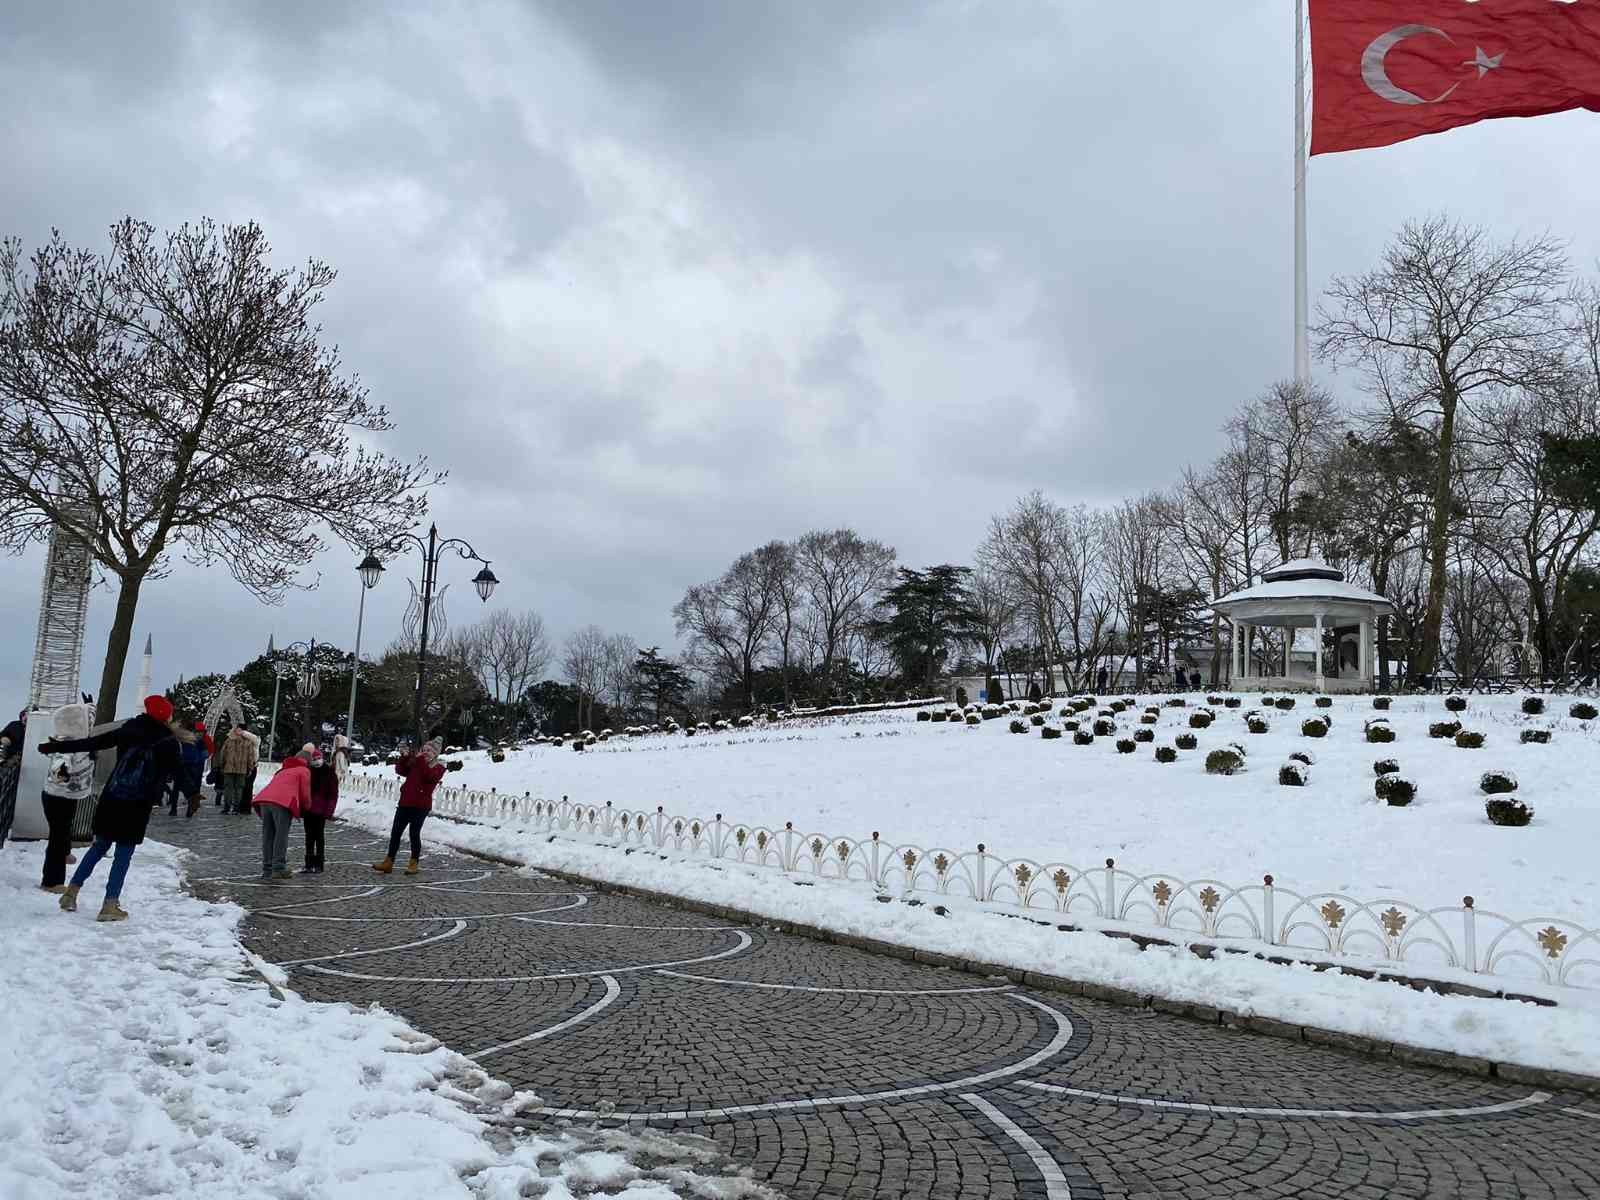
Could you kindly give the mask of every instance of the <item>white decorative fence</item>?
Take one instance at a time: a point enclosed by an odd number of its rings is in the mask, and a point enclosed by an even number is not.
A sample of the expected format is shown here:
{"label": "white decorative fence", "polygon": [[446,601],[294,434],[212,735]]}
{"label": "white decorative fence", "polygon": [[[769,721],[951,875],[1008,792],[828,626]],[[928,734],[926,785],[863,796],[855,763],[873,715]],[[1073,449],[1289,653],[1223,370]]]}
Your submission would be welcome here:
{"label": "white decorative fence", "polygon": [[[1214,879],[1185,880],[1171,874],[1130,872],[1108,857],[1100,867],[999,856],[980,843],[974,851],[889,844],[874,833],[867,839],[801,833],[788,824],[783,829],[666,814],[664,809],[621,809],[441,785],[433,809],[447,816],[493,820],[539,832],[561,832],[834,880],[857,881],[905,895],[957,898],[1100,924],[1161,939],[1195,939],[1312,960],[1355,960],[1378,971],[1402,962],[1414,968],[1534,981],[1553,987],[1600,988],[1600,930],[1557,917],[1518,919],[1478,908],[1470,895],[1458,904],[1427,908],[1399,898],[1364,900],[1339,892],[1300,893],[1277,885],[1269,874],[1258,884],[1238,886]],[[396,800],[401,781],[351,773],[344,786],[374,800]]]}

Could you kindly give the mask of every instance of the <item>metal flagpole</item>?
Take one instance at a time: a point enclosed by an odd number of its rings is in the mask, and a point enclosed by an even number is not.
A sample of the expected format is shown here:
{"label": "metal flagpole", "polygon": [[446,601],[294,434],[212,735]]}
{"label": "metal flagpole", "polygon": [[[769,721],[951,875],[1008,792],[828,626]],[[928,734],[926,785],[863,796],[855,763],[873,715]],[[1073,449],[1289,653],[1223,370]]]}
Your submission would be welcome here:
{"label": "metal flagpole", "polygon": [[1295,103],[1296,119],[1294,163],[1295,243],[1295,380],[1301,384],[1309,383],[1307,247],[1307,166],[1305,10],[1305,0],[1295,0],[1295,56]]}

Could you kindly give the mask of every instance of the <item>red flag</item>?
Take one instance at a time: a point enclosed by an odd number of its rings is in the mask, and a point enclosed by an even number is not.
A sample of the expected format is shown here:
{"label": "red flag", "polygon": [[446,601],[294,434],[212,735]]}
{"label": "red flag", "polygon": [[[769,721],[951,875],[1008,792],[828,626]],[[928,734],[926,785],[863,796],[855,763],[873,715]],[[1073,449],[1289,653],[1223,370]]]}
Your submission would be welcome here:
{"label": "red flag", "polygon": [[1313,154],[1382,146],[1491,118],[1541,115],[1579,107],[1600,112],[1600,0],[1329,0],[1311,0],[1310,14],[1314,92]]}

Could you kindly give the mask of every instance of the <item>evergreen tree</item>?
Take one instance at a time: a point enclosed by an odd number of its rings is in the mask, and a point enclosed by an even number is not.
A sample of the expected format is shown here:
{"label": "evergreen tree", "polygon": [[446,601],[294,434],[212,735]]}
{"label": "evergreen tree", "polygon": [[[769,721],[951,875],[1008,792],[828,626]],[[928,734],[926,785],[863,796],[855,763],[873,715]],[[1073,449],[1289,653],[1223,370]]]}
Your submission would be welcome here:
{"label": "evergreen tree", "polygon": [[868,624],[872,633],[888,646],[908,684],[916,682],[931,691],[952,650],[977,639],[981,621],[965,586],[972,569],[945,564],[920,571],[902,567],[897,572],[899,580],[873,607],[878,616]]}
{"label": "evergreen tree", "polygon": [[658,646],[639,651],[634,667],[640,682],[641,699],[652,709],[654,722],[659,723],[672,714],[688,711],[687,699],[693,682],[679,664],[660,655]]}

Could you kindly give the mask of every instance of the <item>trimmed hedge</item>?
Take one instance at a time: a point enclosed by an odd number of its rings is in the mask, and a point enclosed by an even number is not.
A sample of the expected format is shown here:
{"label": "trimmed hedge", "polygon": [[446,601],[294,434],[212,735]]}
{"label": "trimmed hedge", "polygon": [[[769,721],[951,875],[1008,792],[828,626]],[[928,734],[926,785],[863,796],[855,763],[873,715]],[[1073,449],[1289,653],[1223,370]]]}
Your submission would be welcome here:
{"label": "trimmed hedge", "polygon": [[1514,793],[1518,788],[1519,783],[1514,773],[1504,770],[1492,770],[1483,773],[1480,779],[1480,790],[1486,795],[1498,795]]}
{"label": "trimmed hedge", "polygon": [[1545,699],[1540,696],[1525,696],[1521,702],[1521,711],[1526,715],[1542,715],[1545,711]]}
{"label": "trimmed hedge", "polygon": [[1242,706],[1242,701],[1240,697],[1230,696],[1223,700],[1224,706],[1231,709],[1235,709]]}
{"label": "trimmed hedge", "polygon": [[1461,732],[1462,726],[1459,721],[1433,722],[1429,727],[1429,737],[1435,739],[1451,739]]}
{"label": "trimmed hedge", "polygon": [[1028,729],[1028,724],[1021,719],[1009,721],[1009,732],[1013,734],[1025,734]]}
{"label": "trimmed hedge", "polygon": [[1040,731],[1042,739],[1050,740],[1060,739],[1063,735],[1063,731],[1059,728],[1048,726],[1043,726]]}
{"label": "trimmed hedge", "polygon": [[1297,761],[1309,767],[1315,764],[1316,760],[1314,754],[1308,750],[1297,750],[1290,753],[1288,757],[1290,761]]}
{"label": "trimmed hedge", "polygon": [[1191,732],[1178,735],[1175,739],[1175,744],[1178,749],[1187,750],[1193,750],[1197,748],[1198,744],[1198,740]]}
{"label": "trimmed hedge", "polygon": [[1175,748],[1171,746],[1163,745],[1155,749],[1154,754],[1155,761],[1161,763],[1171,763],[1176,761],[1177,757],[1177,752]]}
{"label": "trimmed hedge", "polygon": [[1481,732],[1464,730],[1457,734],[1454,740],[1457,748],[1474,749],[1482,748],[1486,736]]}
{"label": "trimmed hedge", "polygon": [[1309,769],[1305,764],[1295,761],[1290,761],[1281,766],[1278,775],[1278,783],[1283,786],[1303,787],[1307,784],[1309,776]]}
{"label": "trimmed hedge", "polygon": [[1485,802],[1486,816],[1492,824],[1510,827],[1520,827],[1528,825],[1534,816],[1534,810],[1520,801],[1507,798],[1492,798]]}
{"label": "trimmed hedge", "polygon": [[1119,754],[1130,754],[1134,753],[1136,746],[1135,740],[1129,738],[1117,739],[1116,748]]}
{"label": "trimmed hedge", "polygon": [[1301,728],[1301,735],[1312,738],[1323,738],[1328,734],[1329,724],[1324,718],[1314,717],[1303,721]]}
{"label": "trimmed hedge", "polygon": [[1281,711],[1287,711],[1292,710],[1295,706],[1296,702],[1293,697],[1280,697],[1275,702],[1275,707]]}
{"label": "trimmed hedge", "polygon": [[1094,733],[1079,729],[1074,734],[1073,741],[1075,745],[1085,746],[1094,744],[1095,738]]}
{"label": "trimmed hedge", "polygon": [[1391,758],[1375,760],[1374,769],[1376,775],[1381,776],[1385,774],[1395,773],[1399,771],[1399,765],[1397,760]]}
{"label": "trimmed hedge", "polygon": [[1106,718],[1097,718],[1093,724],[1093,733],[1097,736],[1113,736],[1117,731],[1117,726],[1114,720]]}
{"label": "trimmed hedge", "polygon": [[1594,720],[1600,713],[1595,706],[1586,702],[1579,702],[1572,705],[1569,710],[1569,717],[1584,721]]}
{"label": "trimmed hedge", "polygon": [[1333,703],[1332,698],[1327,696],[1320,696],[1315,699],[1315,706],[1323,709],[1331,708]]}
{"label": "trimmed hedge", "polygon": [[1133,738],[1135,742],[1142,743],[1153,743],[1155,735],[1154,730],[1145,727],[1141,727],[1133,732]]}
{"label": "trimmed hedge", "polygon": [[1213,723],[1215,715],[1204,710],[1198,710],[1188,715],[1188,726],[1195,729],[1206,729]]}
{"label": "trimmed hedge", "polygon": [[1246,718],[1247,731],[1252,734],[1265,734],[1269,732],[1271,726],[1264,716],[1252,715]]}
{"label": "trimmed hedge", "polygon": [[1375,779],[1375,795],[1390,806],[1399,807],[1407,806],[1415,799],[1417,792],[1416,783],[1397,773],[1387,773]]}
{"label": "trimmed hedge", "polygon": [[1374,696],[1372,703],[1372,707],[1376,710],[1381,711],[1385,711],[1389,710],[1392,704],[1392,698],[1385,695]]}
{"label": "trimmed hedge", "polygon": [[1244,756],[1232,748],[1219,748],[1208,752],[1205,761],[1206,773],[1230,776],[1243,769],[1244,763]]}
{"label": "trimmed hedge", "polygon": [[1552,738],[1549,730],[1539,729],[1525,729],[1521,731],[1520,740],[1522,744],[1548,744]]}
{"label": "trimmed hedge", "polygon": [[1467,708],[1467,702],[1465,698],[1459,695],[1451,694],[1444,699],[1444,705],[1447,710],[1453,713],[1459,713],[1463,711]]}
{"label": "trimmed hedge", "polygon": [[1385,744],[1395,742],[1396,735],[1385,719],[1377,718],[1366,722],[1364,729],[1365,741],[1372,744]]}

